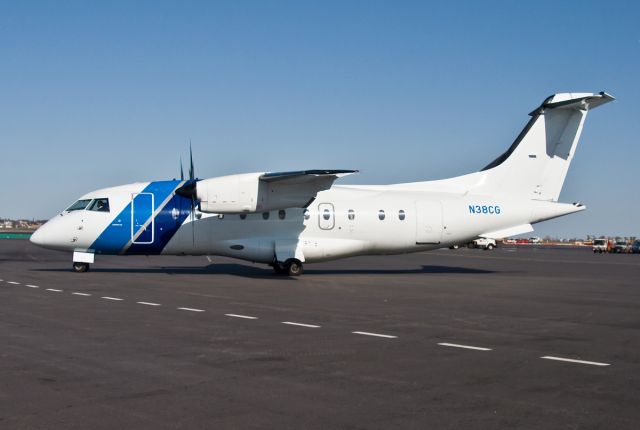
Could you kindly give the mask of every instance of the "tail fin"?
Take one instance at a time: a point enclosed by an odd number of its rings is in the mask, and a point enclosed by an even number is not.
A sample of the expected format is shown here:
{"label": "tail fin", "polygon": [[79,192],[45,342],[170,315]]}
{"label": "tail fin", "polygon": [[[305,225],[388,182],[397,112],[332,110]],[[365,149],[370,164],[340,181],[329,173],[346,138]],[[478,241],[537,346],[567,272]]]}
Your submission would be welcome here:
{"label": "tail fin", "polygon": [[615,99],[604,92],[597,93],[560,93],[547,98],[542,105],[531,113],[532,118],[508,150],[482,170],[484,179],[477,190],[505,194],[515,194],[533,199],[557,201],[569,167],[577,146],[585,119],[589,110]]}

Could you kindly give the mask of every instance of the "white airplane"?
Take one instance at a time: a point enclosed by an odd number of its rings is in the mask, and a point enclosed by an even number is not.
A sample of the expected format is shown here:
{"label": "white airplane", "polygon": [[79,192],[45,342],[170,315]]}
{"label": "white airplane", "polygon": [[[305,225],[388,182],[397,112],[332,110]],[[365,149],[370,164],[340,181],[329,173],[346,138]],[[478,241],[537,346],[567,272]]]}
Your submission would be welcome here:
{"label": "white airplane", "polygon": [[90,192],[39,228],[31,237],[31,243],[47,248],[73,251],[73,269],[77,272],[86,272],[97,254],[136,255],[219,255],[268,264],[277,272],[293,276],[302,274],[303,264],[360,255],[409,253],[431,250],[466,243],[478,238],[501,238],[533,231],[532,224],[584,210],[584,205],[557,202],[588,111],[615,98],[603,92],[597,93],[560,93],[549,97],[531,113],[531,119],[506,152],[480,171],[450,179],[388,185],[332,186],[336,178],[358,172],[354,170],[316,170],[242,174],[204,179],[194,179],[192,158],[189,179],[136,183]]}

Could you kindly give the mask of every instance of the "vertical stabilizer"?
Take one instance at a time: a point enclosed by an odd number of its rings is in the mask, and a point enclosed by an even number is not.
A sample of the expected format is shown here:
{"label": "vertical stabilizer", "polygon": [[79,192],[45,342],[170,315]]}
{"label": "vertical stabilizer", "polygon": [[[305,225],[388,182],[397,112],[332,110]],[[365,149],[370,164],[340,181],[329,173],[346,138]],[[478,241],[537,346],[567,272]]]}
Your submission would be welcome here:
{"label": "vertical stabilizer", "polygon": [[589,110],[613,100],[612,96],[602,92],[597,94],[593,93],[560,93],[547,98],[542,105],[531,113],[532,118],[509,149],[482,170],[483,179],[473,192],[515,195],[531,199],[557,201],[581,134],[584,122]]}

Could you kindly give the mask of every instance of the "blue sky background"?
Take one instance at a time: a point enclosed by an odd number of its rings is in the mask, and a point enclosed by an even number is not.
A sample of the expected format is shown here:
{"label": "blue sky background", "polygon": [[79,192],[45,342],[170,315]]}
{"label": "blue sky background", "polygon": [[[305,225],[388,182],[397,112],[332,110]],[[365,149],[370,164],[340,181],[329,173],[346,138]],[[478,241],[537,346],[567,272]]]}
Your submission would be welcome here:
{"label": "blue sky background", "polygon": [[640,7],[638,2],[540,1],[424,2],[326,1],[130,2],[0,2],[0,217],[48,218],[89,190],[120,184],[179,176],[179,156],[188,157],[188,138],[192,138],[198,177],[207,177],[251,171],[295,170],[305,168],[354,168],[362,171],[342,183],[393,183],[450,177],[480,169],[507,148],[528,120],[527,114],[547,96],[556,92],[605,90],[619,99],[591,113],[560,200],[582,202],[589,206],[586,212],[535,226],[538,234],[568,236],[592,234],[636,235],[640,233],[639,165],[640,91]]}

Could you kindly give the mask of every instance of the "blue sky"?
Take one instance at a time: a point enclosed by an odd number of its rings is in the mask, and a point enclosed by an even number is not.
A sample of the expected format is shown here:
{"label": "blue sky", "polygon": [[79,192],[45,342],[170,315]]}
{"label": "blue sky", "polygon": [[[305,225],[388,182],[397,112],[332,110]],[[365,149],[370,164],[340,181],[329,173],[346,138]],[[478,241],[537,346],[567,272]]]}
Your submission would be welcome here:
{"label": "blue sky", "polygon": [[0,2],[0,179],[3,184],[0,217],[49,218],[88,190],[137,181],[172,178],[179,175],[179,156],[187,157],[189,137],[193,142],[197,176],[206,177],[243,172],[313,168],[354,168],[362,171],[342,183],[390,183],[444,178],[479,170],[507,148],[528,120],[527,114],[551,93],[573,91],[608,91],[618,100],[590,114],[560,200],[588,205],[588,211],[535,226],[537,233],[567,236],[593,234],[640,235],[640,194],[638,190],[640,144],[640,7],[637,2],[541,1],[530,3],[506,1],[460,2],[291,1],[165,2]]}

